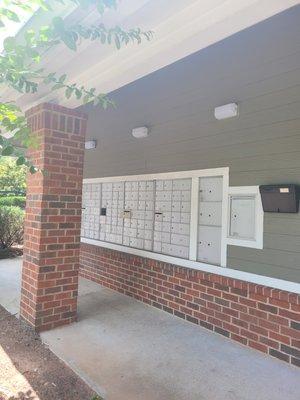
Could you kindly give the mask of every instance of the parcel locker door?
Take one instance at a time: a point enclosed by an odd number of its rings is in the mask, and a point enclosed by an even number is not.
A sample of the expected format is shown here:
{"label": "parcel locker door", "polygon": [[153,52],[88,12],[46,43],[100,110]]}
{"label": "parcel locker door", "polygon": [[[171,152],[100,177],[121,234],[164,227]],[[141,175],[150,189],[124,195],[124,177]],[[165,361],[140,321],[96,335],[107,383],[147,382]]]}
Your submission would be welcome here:
{"label": "parcel locker door", "polygon": [[223,177],[201,177],[199,180],[199,207],[197,251],[197,260],[200,261],[217,265],[221,264],[222,229],[222,215],[223,193]]}
{"label": "parcel locker door", "polygon": [[221,227],[209,226],[200,226],[198,233],[198,255],[197,260],[200,261],[217,265],[220,265],[221,253]]}
{"label": "parcel locker door", "polygon": [[200,225],[206,225],[221,226],[222,224],[222,203],[220,202],[201,202],[200,206],[199,207],[199,221]]}
{"label": "parcel locker door", "polygon": [[221,177],[204,177],[199,179],[199,181],[200,201],[222,201],[223,195],[223,178]]}
{"label": "parcel locker door", "polygon": [[233,237],[250,240],[255,240],[255,232],[256,228],[255,223],[255,196],[231,196],[230,213],[230,224],[229,233],[230,237]]}

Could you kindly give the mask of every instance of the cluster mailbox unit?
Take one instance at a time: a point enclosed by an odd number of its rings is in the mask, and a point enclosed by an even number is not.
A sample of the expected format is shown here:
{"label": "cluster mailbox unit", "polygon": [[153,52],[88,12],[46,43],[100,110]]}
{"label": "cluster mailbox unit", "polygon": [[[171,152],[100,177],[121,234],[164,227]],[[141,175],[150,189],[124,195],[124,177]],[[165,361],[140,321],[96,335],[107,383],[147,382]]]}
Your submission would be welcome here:
{"label": "cluster mailbox unit", "polygon": [[82,237],[104,243],[111,243],[130,248],[134,248],[183,259],[188,259],[218,265],[224,264],[222,257],[222,247],[226,249],[226,245],[224,241],[223,218],[227,201],[228,176],[227,169],[214,170],[211,177],[208,172],[196,171],[152,175],[150,180],[147,175],[140,177],[102,178],[90,180],[85,180],[83,187],[83,212]]}
{"label": "cluster mailbox unit", "polygon": [[298,188],[294,185],[253,186],[229,187],[229,168],[219,168],[212,170],[187,171],[162,174],[90,179],[84,180],[83,191],[83,216],[81,237],[83,241],[90,241],[104,247],[115,245],[121,250],[130,252],[130,249],[138,249],[144,252],[139,254],[147,256],[149,252],[174,257],[178,260],[187,260],[219,266],[226,266],[226,257],[227,245],[233,245],[263,249],[263,228],[264,212],[297,212],[299,203]]}

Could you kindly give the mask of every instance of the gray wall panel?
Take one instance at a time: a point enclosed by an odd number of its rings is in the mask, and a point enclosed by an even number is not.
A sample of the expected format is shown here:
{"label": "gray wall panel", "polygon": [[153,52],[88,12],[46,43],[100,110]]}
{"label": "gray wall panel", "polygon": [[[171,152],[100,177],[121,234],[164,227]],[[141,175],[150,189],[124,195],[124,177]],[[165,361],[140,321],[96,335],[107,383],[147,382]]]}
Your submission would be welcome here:
{"label": "gray wall panel", "polygon": [[[95,177],[210,168],[230,166],[230,184],[234,186],[255,185],[277,183],[300,183],[300,5],[275,16],[195,54],[122,88],[110,95],[117,104],[117,109],[104,111],[89,105],[82,108],[89,113],[88,137],[98,139],[97,150],[86,152],[85,177]],[[250,272],[300,282],[300,215],[283,215],[265,214],[264,250],[259,250],[230,246],[228,253],[228,266]],[[215,121],[213,114],[214,107],[235,101],[241,106],[239,118],[223,121]],[[130,135],[133,127],[147,125],[150,129],[149,137],[142,140],[135,139]]]}

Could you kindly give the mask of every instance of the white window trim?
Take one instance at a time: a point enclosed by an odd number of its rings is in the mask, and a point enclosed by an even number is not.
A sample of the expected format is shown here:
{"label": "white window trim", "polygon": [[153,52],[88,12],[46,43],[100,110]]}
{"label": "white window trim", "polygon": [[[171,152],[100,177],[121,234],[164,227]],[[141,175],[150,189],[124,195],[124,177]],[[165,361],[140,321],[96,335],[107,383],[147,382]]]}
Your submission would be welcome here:
{"label": "white window trim", "polygon": [[[229,187],[228,192],[228,209],[227,244],[230,245],[246,247],[250,248],[263,249],[263,233],[264,213],[262,205],[260,192],[259,190],[259,186],[243,186],[239,187]],[[255,196],[255,240],[247,240],[235,238],[229,236],[230,224],[230,198],[232,195],[251,196]]]}
{"label": "white window trim", "polygon": [[[196,261],[197,255],[198,222],[199,190],[199,178],[204,177],[212,177],[221,176],[223,179],[222,215],[221,253],[221,267],[226,267],[227,259],[227,229],[228,201],[229,171],[229,167],[223,167],[221,168],[209,169],[185,171],[150,174],[120,176],[84,179],[82,183],[99,183],[122,182],[152,180],[161,180],[192,178],[192,189],[190,231],[190,257],[188,261]],[[133,248],[128,246],[120,245],[98,240],[83,238],[85,240],[91,240],[98,243],[103,247],[111,248],[110,245],[117,246],[119,251],[131,253]],[[134,249],[142,252],[144,258],[145,257],[154,258],[153,255],[166,256],[159,253],[137,249]],[[172,262],[177,264],[183,259],[169,256],[172,260]]]}

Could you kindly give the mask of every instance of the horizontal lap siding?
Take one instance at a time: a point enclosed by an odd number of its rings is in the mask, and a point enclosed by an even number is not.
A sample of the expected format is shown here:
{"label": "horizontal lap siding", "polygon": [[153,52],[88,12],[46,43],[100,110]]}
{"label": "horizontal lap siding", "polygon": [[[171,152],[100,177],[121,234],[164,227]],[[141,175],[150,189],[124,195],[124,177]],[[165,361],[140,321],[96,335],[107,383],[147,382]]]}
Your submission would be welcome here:
{"label": "horizontal lap siding", "polygon": [[[242,186],[281,183],[300,183],[300,41],[300,6],[274,17],[116,91],[111,97],[117,102],[117,109],[105,111],[89,108],[89,125],[88,130],[90,137],[99,139],[99,145],[95,151],[86,152],[85,177],[97,177],[223,167],[230,166],[230,186]],[[253,273],[300,282],[300,215],[276,215],[267,213],[265,217],[264,250],[258,250],[229,246],[228,257],[228,266]],[[239,102],[240,114],[238,118],[225,121],[215,121],[213,114],[214,107],[234,101]],[[150,129],[150,136],[143,140],[133,139],[130,134],[132,127],[147,125]]]}
{"label": "horizontal lap siding", "polygon": [[203,327],[225,336],[241,343],[300,367],[300,295],[295,294],[216,275],[202,272],[132,255],[87,244],[81,244],[80,261],[80,275],[112,289]]}

